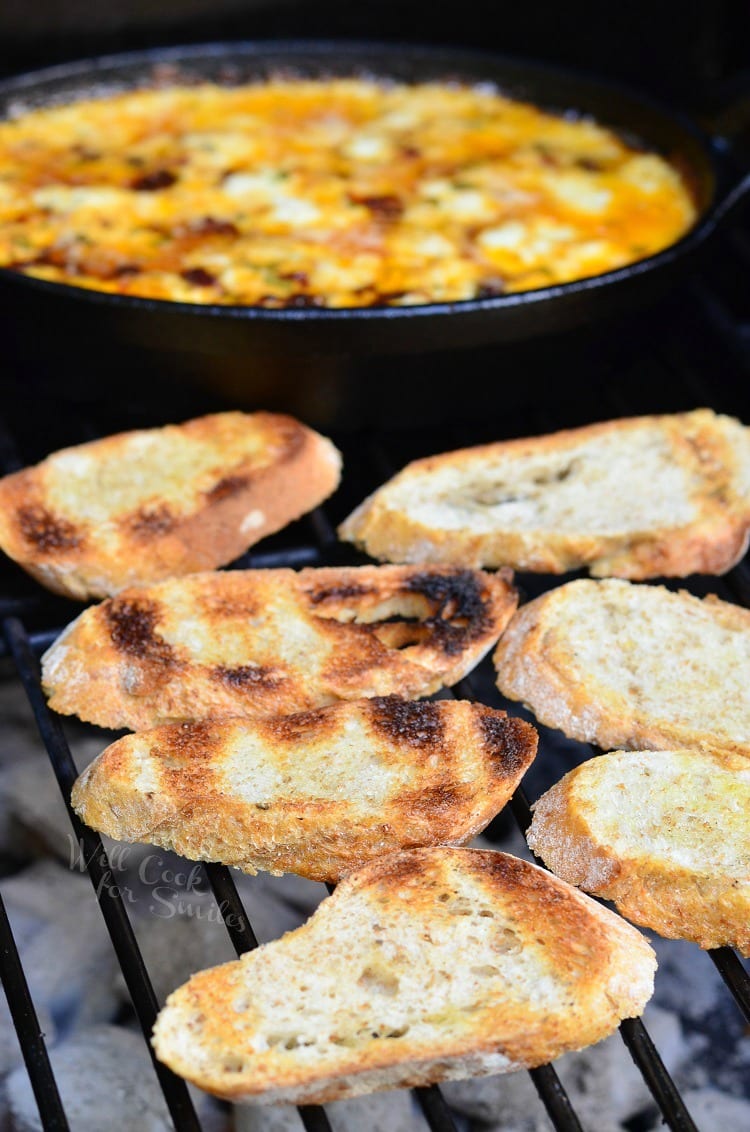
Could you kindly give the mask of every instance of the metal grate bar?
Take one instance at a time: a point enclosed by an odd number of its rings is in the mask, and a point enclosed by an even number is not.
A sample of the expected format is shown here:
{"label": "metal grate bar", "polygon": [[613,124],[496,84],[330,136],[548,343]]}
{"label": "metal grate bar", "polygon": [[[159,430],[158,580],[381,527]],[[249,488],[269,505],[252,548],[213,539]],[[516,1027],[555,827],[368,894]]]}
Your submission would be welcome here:
{"label": "metal grate bar", "polygon": [[298,1112],[306,1132],[332,1132],[330,1123],[324,1109],[320,1106],[306,1105],[298,1106]]}
{"label": "metal grate bar", "polygon": [[[63,627],[36,632],[26,633],[26,639],[34,655],[38,657],[49,648],[60,635]],[[15,610],[7,608],[10,603],[0,603],[0,619],[4,620],[9,617],[17,616]],[[10,656],[10,649],[6,637],[1,637],[0,642],[0,656]]]}
{"label": "metal grate bar", "polygon": [[22,1053],[43,1126],[46,1132],[68,1132],[69,1127],[47,1052],[44,1034],[41,1030],[17,949],[3,900],[0,894],[0,974],[12,1019],[17,1032]]}
{"label": "metal grate bar", "polygon": [[253,551],[239,559],[234,565],[240,568],[244,567],[257,569],[300,567],[317,565],[320,561],[320,553],[317,547],[304,546],[261,552]]}
{"label": "metal grate bar", "polygon": [[509,805],[520,830],[525,835],[532,821],[532,810],[527,796],[522,786],[518,786],[512,797],[511,797]]}
{"label": "metal grate bar", "polygon": [[429,1125],[432,1132],[456,1132],[456,1126],[451,1113],[439,1088],[434,1085],[414,1088],[413,1092]]}
{"label": "metal grate bar", "polygon": [[750,1022],[750,975],[736,953],[727,947],[708,950],[708,954],[734,997],[737,1004],[748,1022]]}
{"label": "metal grate bar", "polygon": [[46,747],[93,885],[139,1021],[147,1041],[148,1049],[168,1107],[177,1128],[182,1132],[200,1132],[200,1126],[185,1082],[156,1059],[149,1040],[158,1009],[158,1003],[117,885],[112,882],[112,872],[100,837],[81,823],[69,803],[70,794],[77,772],[59,720],[51,714],[46,704],[39,677],[38,665],[21,622],[13,618],[6,618],[2,624],[3,632],[36,719],[37,725]]}
{"label": "metal grate bar", "polygon": [[665,1121],[673,1132],[698,1132],[697,1128],[688,1112],[680,1094],[665,1067],[649,1035],[640,1019],[624,1019],[620,1026],[620,1033],[635,1063],[642,1075],[661,1111]]}
{"label": "metal grate bar", "polygon": [[256,948],[258,941],[247,916],[232,877],[226,866],[214,863],[206,863],[204,867],[212,887],[218,906],[232,943],[238,956]]}
{"label": "metal grate bar", "polygon": [[582,1132],[582,1127],[565,1090],[556,1072],[550,1064],[529,1070],[529,1075],[556,1129],[566,1132]]}
{"label": "metal grate bar", "polygon": [[321,551],[335,547],[337,543],[337,537],[335,528],[329,519],[323,507],[317,506],[306,518],[314,538]]}

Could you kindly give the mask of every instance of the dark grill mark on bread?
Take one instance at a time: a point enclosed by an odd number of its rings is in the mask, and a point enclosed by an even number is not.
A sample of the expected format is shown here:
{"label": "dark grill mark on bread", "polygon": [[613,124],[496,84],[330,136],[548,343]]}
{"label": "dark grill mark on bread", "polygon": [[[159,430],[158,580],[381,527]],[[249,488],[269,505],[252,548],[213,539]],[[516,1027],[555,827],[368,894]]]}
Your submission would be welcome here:
{"label": "dark grill mark on bread", "polygon": [[489,876],[499,887],[512,890],[525,887],[547,891],[549,887],[545,873],[538,874],[522,861],[506,854],[485,851],[469,859],[469,864],[480,878]]}
{"label": "dark grill mark on bread", "polygon": [[433,819],[438,815],[446,815],[448,821],[441,823],[448,832],[451,828],[453,816],[466,801],[470,788],[463,784],[454,782],[445,781],[439,782],[415,792],[412,804],[415,812],[424,814]]}
{"label": "dark grill mark on bread", "polygon": [[435,747],[440,745],[444,738],[444,725],[441,717],[439,705],[428,701],[416,702],[404,700],[396,696],[374,698],[371,702],[371,724],[393,742],[404,743],[414,747]]}
{"label": "dark grill mark on bread", "polygon": [[213,732],[210,721],[184,724],[171,730],[166,745],[157,751],[167,793],[179,802],[181,819],[189,823],[195,814],[195,804],[202,809],[213,789],[215,776],[212,761],[220,743]]}
{"label": "dark grill mark on bread", "polygon": [[288,715],[273,716],[259,721],[259,726],[263,727],[276,741],[295,743],[312,741],[321,734],[335,726],[337,716],[335,711],[330,708],[296,712]]}
{"label": "dark grill mark on bread", "polygon": [[151,506],[144,505],[126,521],[130,530],[134,535],[147,538],[151,536],[164,534],[171,530],[175,523],[175,518],[166,504],[159,504]]}
{"label": "dark grill mark on bread", "polygon": [[282,463],[294,458],[304,446],[306,442],[305,430],[295,418],[281,416],[274,427],[278,430],[279,440],[279,449],[276,458]]}
{"label": "dark grill mark on bread", "polygon": [[343,601],[353,598],[365,596],[374,592],[374,587],[359,583],[351,582],[327,587],[316,590],[307,590],[311,603],[316,606],[322,603],[330,601]]}
{"label": "dark grill mark on bread", "polygon": [[488,710],[479,715],[478,719],[484,743],[491,757],[499,762],[505,772],[516,772],[530,762],[536,749],[537,738],[534,729],[526,722],[500,712]]}
{"label": "dark grill mark on bread", "polygon": [[235,619],[249,619],[257,616],[259,612],[258,597],[251,578],[247,578],[247,584],[243,585],[240,579],[240,572],[227,572],[219,572],[214,576],[212,585],[208,588],[199,587],[196,593],[196,603],[201,615],[211,619],[215,617]]}
{"label": "dark grill mark on bread", "polygon": [[422,594],[430,604],[436,607],[435,613],[425,620],[445,654],[454,655],[462,651],[468,642],[483,634],[489,626],[488,611],[488,601],[475,574],[469,570],[458,570],[451,573],[430,573],[418,574],[406,581],[404,587],[407,591]]}
{"label": "dark grill mark on bread", "polygon": [[172,647],[155,632],[159,611],[158,604],[144,597],[131,598],[124,596],[119,596],[105,603],[102,608],[108,624],[113,645],[122,652],[129,656],[166,665],[175,661]]}
{"label": "dark grill mark on bread", "polygon": [[50,553],[55,551],[76,549],[82,545],[83,539],[79,529],[72,523],[54,514],[42,505],[29,505],[18,509],[17,516],[20,530],[27,541],[31,543],[42,553]]}
{"label": "dark grill mark on bread", "polygon": [[426,871],[426,865],[419,850],[414,851],[406,851],[391,855],[375,865],[371,875],[374,881],[384,884],[384,890],[381,898],[382,904],[389,905],[393,902],[393,883],[406,885],[418,882]]}
{"label": "dark grill mark on bread", "polygon": [[170,759],[175,760],[174,765],[179,766],[179,762],[210,759],[222,741],[215,730],[211,721],[199,721],[186,723],[164,730],[164,741],[158,743],[152,748],[150,753],[159,759],[165,765],[169,765]]}
{"label": "dark grill mark on bread", "polygon": [[247,475],[231,474],[221,478],[212,488],[205,493],[207,500],[213,503],[235,496],[246,489],[249,483],[249,478]]}
{"label": "dark grill mark on bread", "polygon": [[262,687],[266,689],[271,689],[277,687],[280,681],[275,669],[270,667],[249,665],[233,667],[218,665],[213,671],[217,679],[232,689],[241,690],[257,687]]}

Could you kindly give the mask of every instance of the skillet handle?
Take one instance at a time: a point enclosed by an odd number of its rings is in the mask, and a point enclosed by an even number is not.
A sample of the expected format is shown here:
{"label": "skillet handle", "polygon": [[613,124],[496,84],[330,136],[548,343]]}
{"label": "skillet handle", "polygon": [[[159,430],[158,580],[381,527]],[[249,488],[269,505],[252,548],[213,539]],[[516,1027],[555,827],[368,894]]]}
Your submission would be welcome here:
{"label": "skillet handle", "polygon": [[[743,77],[738,89],[733,85],[719,93],[718,108],[703,118],[703,128],[713,137],[713,144],[720,160],[727,161],[734,172],[730,182],[730,188],[726,188],[714,208],[711,218],[711,228],[715,229],[733,218],[750,195],[750,121],[750,94],[747,89],[747,80]],[[738,170],[744,170],[737,180]]]}
{"label": "skillet handle", "polygon": [[732,185],[714,207],[710,220],[711,229],[714,230],[723,225],[729,220],[734,217],[743,204],[750,200],[750,172],[745,172],[738,182]]}

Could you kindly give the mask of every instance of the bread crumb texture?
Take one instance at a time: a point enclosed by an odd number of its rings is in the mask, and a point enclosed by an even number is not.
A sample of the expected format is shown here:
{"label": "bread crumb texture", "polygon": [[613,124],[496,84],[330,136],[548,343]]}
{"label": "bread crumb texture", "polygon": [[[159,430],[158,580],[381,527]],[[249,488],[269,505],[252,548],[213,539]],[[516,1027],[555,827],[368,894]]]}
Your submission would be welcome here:
{"label": "bread crumb texture", "polygon": [[78,599],[108,596],[129,585],[210,569],[233,560],[259,539],[278,530],[324,500],[338,485],[342,460],[330,441],[289,416],[269,413],[225,412],[155,429],[127,432],[56,452],[40,464],[0,479],[0,547],[48,588]]}
{"label": "bread crumb texture", "polygon": [[495,653],[499,688],[509,697],[524,701],[542,723],[562,729],[570,737],[603,747],[717,749],[746,756],[750,747],[750,611],[710,596],[702,600],[690,594],[613,579],[600,582],[579,580],[563,585],[524,606],[510,624]]}
{"label": "bread crumb texture", "polygon": [[107,727],[139,730],[165,723],[225,715],[254,716],[287,713],[360,697],[397,694],[411,699],[427,695],[462,678],[494,644],[515,610],[517,598],[509,572],[491,574],[455,568],[387,566],[381,567],[250,570],[198,574],[145,587],[132,587],[84,613],[65,630],[43,659],[43,679],[53,709]]}
{"label": "bread crumb texture", "polygon": [[703,409],[688,413],[617,420],[544,436],[486,445],[416,460],[366,500],[340,527],[341,537],[359,545],[375,558],[398,562],[445,562],[556,573],[587,566],[594,575],[642,578],[695,573],[724,573],[746,551],[750,526],[750,431],[738,421]]}
{"label": "bread crumb texture", "polygon": [[541,869],[499,852],[439,848],[393,853],[349,875],[304,926],[232,963],[199,973],[170,996],[157,1021],[153,1037],[157,1056],[175,1071],[220,1097],[264,1103],[318,1103],[378,1090],[534,1066],[597,1041],[612,1032],[622,1017],[639,1016],[652,992],[656,957],[639,932],[609,911]]}
{"label": "bread crumb texture", "polygon": [[746,955],[750,950],[750,759],[734,754],[674,750],[670,751],[618,752],[594,758],[569,773],[537,802],[528,836],[529,845],[558,876],[596,895],[615,902],[621,914],[668,937],[690,940],[705,948],[733,946]]}
{"label": "bread crumb texture", "polygon": [[226,720],[172,725],[124,737],[108,747],[80,777],[73,790],[72,803],[85,823],[119,840],[151,842],[198,860],[220,861],[248,871],[294,872],[316,880],[332,881],[378,855],[406,847],[468,842],[502,809],[535,755],[537,736],[531,725],[481,705],[458,701],[412,702],[393,696],[337,704],[314,710],[256,720]]}

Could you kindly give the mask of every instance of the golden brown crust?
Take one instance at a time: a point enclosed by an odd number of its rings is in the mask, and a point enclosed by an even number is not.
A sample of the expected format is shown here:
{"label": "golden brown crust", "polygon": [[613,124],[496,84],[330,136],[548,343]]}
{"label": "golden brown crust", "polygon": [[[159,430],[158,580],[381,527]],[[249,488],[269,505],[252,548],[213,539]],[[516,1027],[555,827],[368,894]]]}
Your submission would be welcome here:
{"label": "golden brown crust", "polygon": [[[750,760],[739,755],[685,751],[617,752],[592,760],[570,772],[535,804],[533,821],[528,833],[529,845],[559,877],[613,903],[624,916],[669,938],[687,939],[706,949],[731,945],[747,956],[750,951],[750,884],[747,879],[747,862],[750,849]],[[721,841],[721,860],[717,859],[715,841]]]}
{"label": "golden brown crust", "polygon": [[414,846],[468,842],[503,808],[537,751],[535,731],[530,725],[484,706],[455,701],[411,702],[392,696],[342,703],[315,710],[254,720],[229,720],[173,725],[124,737],[106,749],[75,783],[71,801],[84,822],[118,840],[151,842],[198,860],[217,860],[249,871],[294,872],[316,880],[333,882],[376,855]]}
{"label": "golden brown crust", "polygon": [[750,702],[746,693],[750,676],[750,611],[710,596],[701,600],[684,591],[674,593],[661,586],[638,586],[620,580],[579,580],[559,587],[524,606],[511,620],[493,656],[502,693],[529,706],[539,721],[581,741],[594,743],[602,748],[721,750],[742,755],[750,748]]}
{"label": "golden brown crust", "polygon": [[340,457],[330,441],[288,416],[262,412],[250,414],[229,411],[161,429],[120,434],[53,454],[40,464],[0,479],[0,544],[5,552],[47,587],[72,598],[104,597],[132,585],[214,568],[234,560],[250,546],[317,505],[338,486]]}
{"label": "golden brown crust", "polygon": [[168,722],[224,715],[258,716],[303,710],[367,695],[425,696],[462,678],[494,644],[516,608],[517,596],[507,572],[494,575],[440,567],[363,567],[215,572],[171,580],[151,587],[131,588],[85,612],[69,626],[43,658],[43,676],[52,709],[110,727],[140,729]]}
{"label": "golden brown crust", "polygon": [[[398,562],[437,562],[482,567],[510,566],[515,569],[557,574],[586,566],[594,576],[618,576],[635,580],[700,573],[723,574],[745,554],[750,536],[750,491],[745,468],[750,454],[750,433],[739,422],[704,409],[688,413],[610,421],[539,437],[516,439],[415,460],[356,509],[338,529],[341,537],[355,543],[376,559]],[[600,489],[607,466],[616,454],[626,458],[629,443],[663,446],[662,471],[680,471],[681,481],[672,485],[674,511],[684,510],[681,520],[665,509],[659,518],[647,511],[654,484],[646,477],[639,480],[641,452],[634,447],[626,487],[630,497],[624,504],[615,500],[588,532],[581,521]],[[546,491],[551,503],[541,508],[537,527],[514,518],[513,508],[537,507]],[[630,513],[642,494],[641,518],[634,521]],[[509,506],[487,520],[498,501]],[[426,499],[415,507],[415,495],[423,490]],[[570,492],[577,483],[577,501]]]}
{"label": "golden brown crust", "polygon": [[221,1097],[262,1102],[317,1103],[372,1090],[534,1066],[601,1039],[624,1017],[640,1015],[653,987],[654,953],[634,928],[545,871],[501,853],[434,847],[392,854],[351,873],[303,927],[237,961],[197,975],[170,996],[156,1023],[154,1040],[157,1056],[180,1074]]}

